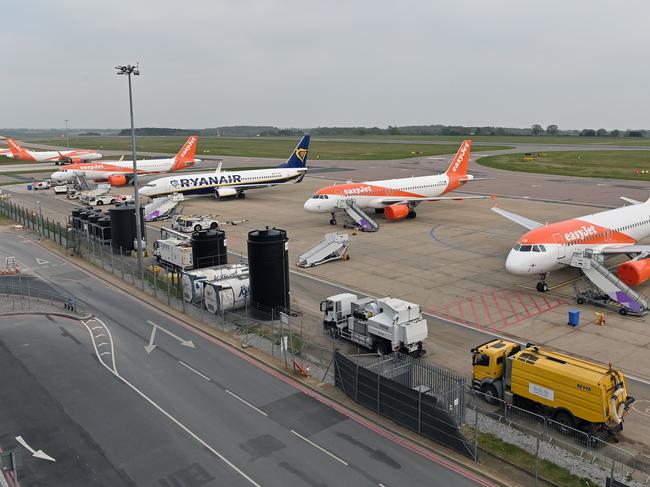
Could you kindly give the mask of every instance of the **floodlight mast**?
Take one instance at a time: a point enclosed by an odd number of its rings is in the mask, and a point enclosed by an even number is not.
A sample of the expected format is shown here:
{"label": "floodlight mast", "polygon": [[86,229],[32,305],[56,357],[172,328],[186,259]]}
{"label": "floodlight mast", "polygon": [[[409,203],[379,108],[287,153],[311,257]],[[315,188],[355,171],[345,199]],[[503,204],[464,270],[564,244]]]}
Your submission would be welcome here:
{"label": "floodlight mast", "polygon": [[134,186],[134,196],[136,227],[136,242],[138,269],[141,276],[143,275],[142,231],[142,227],[139,197],[138,175],[136,159],[136,148],[134,122],[133,109],[132,94],[131,75],[135,76],[140,75],[139,65],[124,65],[116,67],[118,75],[127,75],[128,79],[130,115],[131,127],[132,149],[133,182]]}

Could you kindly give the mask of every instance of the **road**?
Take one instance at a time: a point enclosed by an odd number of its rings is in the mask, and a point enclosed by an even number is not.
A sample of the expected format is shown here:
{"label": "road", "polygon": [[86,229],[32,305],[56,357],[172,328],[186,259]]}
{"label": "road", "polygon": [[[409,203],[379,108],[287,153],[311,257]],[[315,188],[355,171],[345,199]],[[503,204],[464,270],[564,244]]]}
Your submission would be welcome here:
{"label": "road", "polygon": [[[52,462],[28,457],[26,473],[42,485],[63,485],[51,479],[66,479],[65,485],[125,485],[198,487],[204,485],[374,485],[397,486],[407,481],[412,485],[485,485],[489,483],[414,446],[404,446],[391,435],[263,365],[170,317],[78,268],[23,236],[0,232],[0,258],[13,254],[27,272],[32,272],[58,290],[74,295],[94,311],[97,318],[81,324],[63,319],[0,319],[1,354],[10,370],[22,371],[24,375],[5,374],[4,388],[9,390],[30,384],[18,398],[23,401],[30,390],[28,407],[20,409],[15,394],[0,400],[2,448],[18,446],[9,439],[21,435],[58,461]],[[66,477],[68,471],[75,472],[72,479]]]}

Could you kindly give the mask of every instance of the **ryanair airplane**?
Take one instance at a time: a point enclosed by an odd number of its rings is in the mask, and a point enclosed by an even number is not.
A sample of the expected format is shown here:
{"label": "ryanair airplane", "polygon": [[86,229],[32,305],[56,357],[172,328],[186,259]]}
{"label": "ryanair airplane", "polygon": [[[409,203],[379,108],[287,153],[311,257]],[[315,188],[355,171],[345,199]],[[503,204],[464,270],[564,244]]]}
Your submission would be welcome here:
{"label": "ryanair airplane", "polygon": [[274,168],[250,170],[221,172],[221,164],[213,173],[183,174],[160,178],[153,180],[140,189],[140,194],[153,198],[178,193],[185,195],[194,195],[213,194],[218,199],[229,197],[245,198],[245,190],[264,188],[286,183],[300,183],[305,176],[308,150],[310,135],[304,135],[288,160],[284,163]]}

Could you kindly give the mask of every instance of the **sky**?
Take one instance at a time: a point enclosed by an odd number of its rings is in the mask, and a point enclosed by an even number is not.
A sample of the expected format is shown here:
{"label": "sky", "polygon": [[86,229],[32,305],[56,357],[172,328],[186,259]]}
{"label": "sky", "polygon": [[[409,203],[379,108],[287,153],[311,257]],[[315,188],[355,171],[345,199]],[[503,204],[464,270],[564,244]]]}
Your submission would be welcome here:
{"label": "sky", "polygon": [[0,78],[0,128],[59,128],[69,119],[70,128],[120,128],[129,127],[127,79],[115,72],[114,65],[140,63],[141,75],[133,79],[135,126],[202,128],[233,125],[269,125],[281,127],[421,125],[436,124],[521,126],[557,124],[561,128],[649,128],[650,66],[648,62],[650,2],[639,0],[620,2],[593,0],[502,1],[358,0],[193,0],[188,2],[161,0],[5,0],[0,38],[5,69]]}

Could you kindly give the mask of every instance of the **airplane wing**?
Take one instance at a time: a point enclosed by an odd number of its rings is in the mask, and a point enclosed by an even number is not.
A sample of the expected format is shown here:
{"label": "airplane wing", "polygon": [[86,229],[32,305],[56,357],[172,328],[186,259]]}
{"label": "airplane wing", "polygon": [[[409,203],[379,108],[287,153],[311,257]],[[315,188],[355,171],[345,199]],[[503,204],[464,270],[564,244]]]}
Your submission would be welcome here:
{"label": "airplane wing", "polygon": [[611,246],[603,247],[599,252],[603,254],[650,254],[650,245],[623,245],[621,246]]}
{"label": "airplane wing", "polygon": [[468,199],[481,199],[492,198],[492,195],[473,195],[469,196],[449,196],[427,197],[414,197],[410,198],[406,197],[398,198],[384,198],[379,200],[379,202],[386,205],[401,204],[418,204],[422,202],[429,201],[461,200]]}
{"label": "airplane wing", "polygon": [[530,230],[543,226],[541,223],[535,221],[519,215],[509,212],[497,207],[491,207],[492,211]]}
{"label": "airplane wing", "polygon": [[621,197],[619,198],[629,203],[634,204],[642,204],[643,202],[630,198],[626,197]]}

